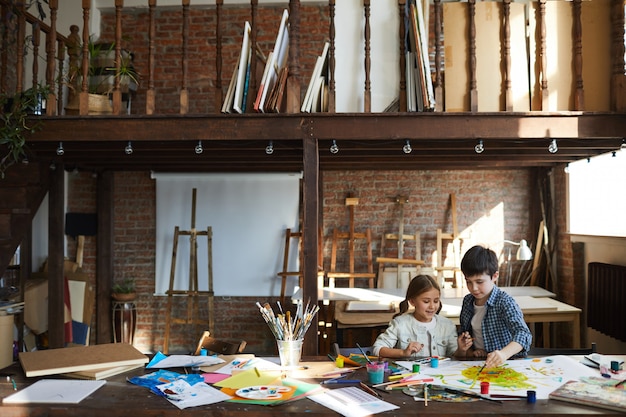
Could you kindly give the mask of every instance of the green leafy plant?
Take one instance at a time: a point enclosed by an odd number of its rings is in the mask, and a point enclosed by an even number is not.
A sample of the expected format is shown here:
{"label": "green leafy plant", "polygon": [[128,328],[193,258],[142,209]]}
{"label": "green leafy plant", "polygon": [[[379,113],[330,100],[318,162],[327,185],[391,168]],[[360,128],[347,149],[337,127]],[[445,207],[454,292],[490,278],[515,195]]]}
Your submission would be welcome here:
{"label": "green leafy plant", "polygon": [[[116,60],[115,42],[108,43],[94,42],[90,40],[88,46],[89,60],[89,64],[87,72],[88,80],[88,92],[91,94],[108,94],[113,91],[115,84],[115,77],[119,76],[121,89],[127,88],[131,90],[136,90],[140,76],[133,66],[133,53],[125,49],[121,49],[120,60],[120,65],[118,69],[115,60]],[[82,82],[82,71],[80,67],[71,68],[64,83],[76,93],[81,88]],[[83,63],[80,59],[78,63]]]}
{"label": "green leafy plant", "polygon": [[113,286],[112,291],[113,293],[124,294],[128,294],[135,293],[136,291],[135,282],[133,278],[126,278],[119,282],[115,283]]}
{"label": "green leafy plant", "polygon": [[42,121],[30,115],[41,115],[43,111],[43,104],[50,91],[48,86],[37,85],[22,92],[14,95],[0,94],[0,107],[2,111],[0,118],[2,122],[0,126],[0,178],[4,178],[6,169],[15,163],[24,161],[26,157],[26,142],[28,134],[32,133],[38,130],[42,127]]}

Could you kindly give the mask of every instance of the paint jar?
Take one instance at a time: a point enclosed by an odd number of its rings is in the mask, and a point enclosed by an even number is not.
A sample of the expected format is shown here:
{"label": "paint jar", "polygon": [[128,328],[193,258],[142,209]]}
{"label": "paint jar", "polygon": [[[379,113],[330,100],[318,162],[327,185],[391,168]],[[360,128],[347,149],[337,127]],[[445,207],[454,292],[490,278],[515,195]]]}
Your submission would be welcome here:
{"label": "paint jar", "polygon": [[480,383],[480,390],[481,394],[489,394],[489,386],[490,386],[489,382],[484,381]]}
{"label": "paint jar", "polygon": [[412,372],[415,373],[419,373],[420,371],[420,365],[418,364],[413,364],[412,367]]}
{"label": "paint jar", "polygon": [[302,352],[302,347],[303,339],[299,339],[297,340],[277,340],[278,350],[280,359],[281,367],[293,367],[298,365],[300,361]]}
{"label": "paint jar", "polygon": [[536,401],[536,391],[532,390],[528,390],[527,393],[527,403],[535,403]]}
{"label": "paint jar", "polygon": [[439,358],[435,356],[430,359],[430,364],[431,368],[437,368],[439,364]]}
{"label": "paint jar", "polygon": [[207,349],[202,348],[200,351],[200,356],[207,356],[208,352],[207,353]]}
{"label": "paint jar", "polygon": [[372,363],[367,363],[366,368],[367,368],[368,380],[371,384],[378,384],[383,383],[384,379],[385,363],[381,362],[374,362]]}
{"label": "paint jar", "polygon": [[344,366],[344,357],[338,356],[335,361],[335,364],[337,368],[343,368]]}

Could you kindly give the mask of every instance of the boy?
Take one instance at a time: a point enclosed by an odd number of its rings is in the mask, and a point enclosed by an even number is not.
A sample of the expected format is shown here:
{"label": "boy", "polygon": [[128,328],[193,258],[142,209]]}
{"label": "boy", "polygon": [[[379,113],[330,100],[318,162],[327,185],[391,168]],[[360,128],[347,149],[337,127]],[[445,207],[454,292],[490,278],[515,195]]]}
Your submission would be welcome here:
{"label": "boy", "polygon": [[478,245],[468,249],[461,262],[461,270],[465,277],[467,287],[470,293],[464,297],[460,317],[460,326],[461,334],[458,339],[459,353],[465,351],[466,358],[475,357],[486,357],[485,366],[492,367],[499,366],[512,356],[526,356],[532,341],[532,335],[524,320],[523,313],[513,298],[495,285],[498,275],[498,260],[496,254],[490,249]]}

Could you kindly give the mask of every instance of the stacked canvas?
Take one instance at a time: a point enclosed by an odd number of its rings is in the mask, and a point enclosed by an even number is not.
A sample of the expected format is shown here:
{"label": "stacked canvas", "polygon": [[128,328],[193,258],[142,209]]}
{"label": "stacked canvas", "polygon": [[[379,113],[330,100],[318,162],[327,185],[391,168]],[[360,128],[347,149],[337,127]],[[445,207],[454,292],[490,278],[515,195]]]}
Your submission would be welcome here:
{"label": "stacked canvas", "polygon": [[428,32],[425,27],[423,10],[421,0],[409,0],[407,3],[407,37],[406,70],[407,111],[430,111],[434,110],[435,104],[434,96],[428,51]]}
{"label": "stacked canvas", "polygon": [[328,70],[328,57],[329,42],[325,42],[322,53],[317,59],[301,108],[301,112],[310,112],[327,111],[327,102]]}
{"label": "stacked canvas", "polygon": [[265,59],[262,52],[257,50],[256,56],[260,56],[265,64],[258,91],[250,92],[250,80],[251,62],[253,54],[250,39],[251,25],[245,21],[241,50],[237,66],[233,72],[221,111],[225,113],[237,112],[242,114],[251,107],[258,112],[280,112],[282,108],[283,96],[287,78],[287,62],[289,42],[288,19],[289,15],[286,8],[283,12],[274,48]]}

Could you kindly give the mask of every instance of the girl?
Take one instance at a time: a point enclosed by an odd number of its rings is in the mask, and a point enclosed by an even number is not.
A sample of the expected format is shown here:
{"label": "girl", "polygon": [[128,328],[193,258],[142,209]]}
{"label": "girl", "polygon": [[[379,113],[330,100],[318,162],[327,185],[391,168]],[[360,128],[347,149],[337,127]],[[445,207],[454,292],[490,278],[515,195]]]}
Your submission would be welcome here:
{"label": "girl", "polygon": [[[409,284],[405,299],[400,304],[400,312],[394,316],[385,332],[380,334],[373,345],[373,355],[388,358],[407,358],[415,355],[420,357],[441,356],[451,357],[456,354],[458,347],[456,327],[451,320],[437,314],[441,310],[440,291],[438,283],[431,275],[417,275]],[[410,303],[414,308],[413,313],[407,313]]]}

